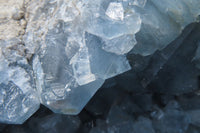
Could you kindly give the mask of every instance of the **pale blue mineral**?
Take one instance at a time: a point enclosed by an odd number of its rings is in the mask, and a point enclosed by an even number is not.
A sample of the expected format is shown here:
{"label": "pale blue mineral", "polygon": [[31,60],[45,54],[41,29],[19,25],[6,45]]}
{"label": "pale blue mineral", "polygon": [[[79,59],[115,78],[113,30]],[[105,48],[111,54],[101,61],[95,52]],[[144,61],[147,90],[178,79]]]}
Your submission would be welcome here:
{"label": "pale blue mineral", "polygon": [[[79,113],[93,95],[104,82],[104,80],[110,78],[131,69],[125,55],[125,54],[131,50],[136,43],[135,34],[139,31],[141,22],[140,16],[128,7],[124,9],[123,2],[112,2],[97,0],[99,1],[77,1],[74,6],[75,1],[63,2],[57,1],[44,3],[37,11],[41,13],[33,17],[32,23],[40,24],[39,22],[46,24],[40,29],[45,29],[40,39],[39,45],[41,45],[33,60],[33,68],[36,78],[36,84],[42,105],[44,104],[55,112],[67,114],[75,114]],[[51,10],[44,10],[45,6],[50,6]],[[70,8],[70,12],[64,12]],[[40,31],[32,29],[39,33],[42,33]],[[35,34],[31,31],[30,29],[30,34]],[[129,9],[128,13],[124,11]],[[73,15],[69,13],[73,11]]]}
{"label": "pale blue mineral", "polygon": [[107,79],[122,73],[131,69],[126,57],[126,53],[131,52],[143,55],[148,55],[153,53],[158,49],[162,49],[179,35],[185,26],[196,20],[200,12],[199,7],[200,2],[197,0],[192,1],[170,0],[166,1],[144,0],[70,0],[66,1],[62,0],[51,0],[49,1],[36,1],[30,2],[27,10],[29,12],[29,20],[24,38],[27,48],[35,54],[33,58],[33,68],[36,79],[36,85],[41,103],[57,113],[72,114],[78,114],[103,83]]}
{"label": "pale blue mineral", "polygon": [[14,124],[21,124],[31,116],[39,107],[40,102],[39,101],[38,96],[35,90],[35,87],[32,75],[31,67],[28,64],[26,59],[19,55],[19,51],[12,50],[14,46],[13,45],[12,43],[20,43],[16,41],[18,40],[13,40],[9,41],[0,41],[0,47],[1,45],[0,52],[0,122]]}
{"label": "pale blue mineral", "polygon": [[[22,22],[25,27],[24,32],[17,34],[15,40],[1,40],[0,46],[0,122],[18,124],[22,123],[34,113],[38,108],[40,103],[46,106],[56,113],[71,114],[78,114],[104,82],[107,79],[130,70],[131,66],[126,58],[128,52],[141,55],[148,55],[153,54],[156,50],[160,50],[164,48],[178,36],[186,25],[197,21],[200,14],[200,0],[98,0],[33,0],[24,2],[25,13],[18,19],[25,19],[24,21],[20,20],[17,24]],[[20,40],[18,44],[17,38]]]}
{"label": "pale blue mineral", "polygon": [[[133,49],[132,52],[133,53],[144,55],[144,56],[153,54],[157,49],[161,50],[165,47],[176,38],[178,37],[178,36],[182,31],[184,27],[193,22],[198,21],[198,17],[200,14],[200,1],[198,0],[147,0],[145,7],[139,9],[135,7],[134,8],[141,16],[142,22],[140,31],[136,34],[136,37],[137,43]],[[136,1],[138,0],[134,0],[132,1]]]}

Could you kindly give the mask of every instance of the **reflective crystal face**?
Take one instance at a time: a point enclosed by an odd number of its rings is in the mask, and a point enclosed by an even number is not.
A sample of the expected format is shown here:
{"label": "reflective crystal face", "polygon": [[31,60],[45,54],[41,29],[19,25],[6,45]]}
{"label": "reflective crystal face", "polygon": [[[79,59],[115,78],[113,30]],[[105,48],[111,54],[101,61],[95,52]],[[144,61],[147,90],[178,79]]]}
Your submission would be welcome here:
{"label": "reflective crystal face", "polygon": [[114,20],[119,20],[123,21],[124,17],[124,11],[122,3],[118,2],[111,2],[106,10],[106,13],[105,14],[109,17]]}
{"label": "reflective crystal face", "polygon": [[[20,21],[23,25],[20,29],[22,32],[24,25],[26,32],[18,37],[12,38],[15,34],[8,39],[0,42],[1,49],[0,56],[0,122],[11,123],[22,123],[36,111],[40,103],[42,103],[56,113],[73,114],[78,114],[102,84],[107,79],[122,73],[131,69],[125,55],[129,52],[142,55],[149,55],[153,53],[158,49],[162,49],[177,37],[185,26],[192,22],[196,21],[199,14],[200,16],[199,0],[111,0],[33,0],[26,3],[26,22]],[[26,56],[18,53],[22,48],[14,48],[23,42],[23,47],[29,54],[34,55],[29,63]],[[11,51],[10,46],[10,40],[17,38],[21,40],[20,43],[13,41],[15,43]],[[20,22],[13,21],[17,24]]]}
{"label": "reflective crystal face", "polygon": [[[12,124],[21,124],[31,116],[39,107],[40,102],[39,101],[37,94],[35,90],[34,83],[32,75],[31,67],[27,64],[26,60],[15,53],[11,54],[7,57],[5,51],[0,49],[0,122]],[[4,47],[2,42],[0,42],[0,45],[3,50],[3,46]],[[17,58],[18,61],[14,60]],[[7,58],[4,57],[5,54]]]}
{"label": "reflective crystal face", "polygon": [[[45,2],[38,7],[35,12],[37,12],[30,17],[31,22],[28,26],[28,32],[36,43],[40,47],[33,61],[33,67],[36,77],[36,83],[40,96],[41,102],[55,112],[67,114],[78,114],[84,106],[97,90],[103,84],[104,80],[110,78],[131,69],[127,61],[125,55],[138,43],[144,42],[146,44],[153,45],[153,49],[147,49],[151,52],[166,45],[162,43],[168,40],[172,41],[174,36],[178,35],[181,31],[180,27],[191,22],[193,20],[184,16],[189,14],[183,10],[176,8],[171,5],[173,2],[165,2],[168,8],[174,10],[169,10],[164,18],[162,12],[166,12],[166,9],[160,3],[153,0],[150,3],[145,0],[124,1],[100,0],[84,0],[80,1],[76,0],[70,0],[66,2],[61,0],[62,1],[57,1]],[[177,0],[176,4],[185,9],[186,3]],[[139,32],[139,40],[142,33],[141,42],[137,42],[134,35]],[[152,40],[148,37],[152,35]],[[141,52],[137,48],[136,48],[137,52]],[[152,2],[157,6],[156,9]],[[171,16],[174,20],[170,20]],[[144,27],[141,27],[142,22]],[[142,28],[140,33],[140,28]],[[144,41],[142,39],[144,36]]]}
{"label": "reflective crystal face", "polygon": [[[39,6],[35,9],[36,2],[29,6],[30,10],[32,9],[34,13],[29,17],[30,21],[27,27],[27,36],[35,42],[34,45],[39,46],[39,50],[35,56],[33,62],[33,69],[36,76],[36,84],[40,97],[41,103],[53,110],[54,112],[68,114],[78,114],[84,106],[97,90],[103,84],[104,80],[124,72],[130,69],[130,67],[125,55],[132,49],[136,53],[147,55],[153,53],[156,49],[160,49],[164,47],[178,35],[183,27],[193,21],[195,17],[195,12],[191,12],[193,17],[185,17],[190,16],[189,12],[190,8],[188,8],[194,2],[178,1],[174,2],[170,0],[159,2],[153,0],[149,1],[143,0],[121,0],[117,1],[109,0],[68,0],[67,2],[62,0],[56,0],[52,1],[46,1],[40,2]],[[181,8],[177,8],[172,5],[178,4]],[[138,32],[138,41],[135,37]],[[135,49],[132,48],[136,45]],[[146,48],[147,43],[148,47]]]}
{"label": "reflective crystal face", "polygon": [[[130,66],[124,54],[131,50],[136,42],[134,34],[139,31],[140,25],[140,16],[131,11],[128,15],[124,13],[122,2],[116,3],[108,3],[103,1],[99,1],[94,5],[89,5],[92,3],[81,2],[83,7],[76,9],[82,12],[74,17],[68,20],[65,15],[60,17],[65,17],[56,21],[54,17],[60,16],[59,10],[55,12],[55,16],[46,21],[53,21],[53,28],[46,27],[48,32],[44,36],[43,44],[38,53],[34,58],[33,63],[33,67],[36,77],[36,83],[40,96],[41,102],[55,112],[67,114],[75,114],[79,113],[89,100],[103,83],[105,79],[110,78],[116,75],[124,72],[130,69]],[[68,3],[63,3],[63,7],[67,9],[72,6],[70,2]],[[103,10],[102,4],[107,4],[107,9],[103,12],[100,11]],[[107,16],[113,11],[111,18]],[[129,26],[129,24],[134,24],[134,26]],[[120,11],[120,16],[117,15]],[[87,11],[91,10],[93,13]],[[110,30],[107,32],[108,27]],[[89,9],[88,6],[92,6]]]}

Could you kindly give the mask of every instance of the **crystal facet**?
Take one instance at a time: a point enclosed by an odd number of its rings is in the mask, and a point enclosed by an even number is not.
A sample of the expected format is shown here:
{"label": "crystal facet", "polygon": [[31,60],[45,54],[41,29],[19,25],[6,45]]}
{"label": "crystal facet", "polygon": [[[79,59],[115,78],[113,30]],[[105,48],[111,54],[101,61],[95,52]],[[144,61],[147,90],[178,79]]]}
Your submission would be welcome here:
{"label": "crystal facet", "polygon": [[[1,7],[4,11],[0,10],[0,41],[0,122],[11,123],[17,124],[22,123],[38,109],[40,103],[46,106],[56,113],[71,114],[78,114],[104,82],[107,79],[132,69],[126,57],[128,52],[145,56],[153,54],[157,50],[162,50],[180,34],[185,26],[193,22],[197,21],[200,14],[200,0],[130,0],[37,0],[25,1],[19,0],[16,2],[12,0],[10,5],[3,0]],[[199,60],[197,49],[195,60]],[[17,7],[9,6],[17,2]],[[166,59],[170,58],[172,52]],[[10,8],[5,9],[5,5]],[[13,8],[13,11],[8,10]]]}
{"label": "crystal facet", "polygon": [[[73,9],[74,18],[68,16],[69,14],[64,15],[60,14],[60,8],[54,11],[54,14],[45,16],[38,16],[28,27],[35,22],[37,27],[42,23],[47,23],[42,28],[45,32],[32,28],[34,27],[28,28],[27,32],[35,32],[43,35],[42,39],[36,35],[36,40],[41,39],[40,41],[41,45],[38,52],[34,58],[33,63],[33,69],[36,76],[36,84],[40,97],[41,103],[53,110],[54,112],[68,114],[78,114],[85,105],[103,83],[105,79],[113,77],[130,69],[130,66],[124,54],[128,53],[132,49],[136,42],[134,34],[139,31],[141,22],[139,15],[130,10],[130,13],[125,13],[121,2],[115,2],[97,1],[93,2],[83,1],[77,3],[76,7],[71,7],[73,4],[71,2],[67,3],[63,2],[60,7],[63,7],[67,9],[74,8],[79,11],[78,15]],[[109,6],[103,11],[102,3],[103,3]],[[53,2],[55,6],[54,8],[57,8],[57,1]],[[43,4],[41,8],[46,7]],[[50,17],[47,20],[45,19],[46,17]],[[45,13],[50,14],[50,11]],[[50,3],[46,3],[50,5]]]}
{"label": "crystal facet", "polygon": [[[11,49],[10,51],[5,47],[10,45],[8,40],[7,43],[0,41],[0,47],[1,45],[0,54],[0,122],[8,123],[13,124],[21,124],[31,116],[39,107],[39,101],[38,96],[35,90],[34,80],[33,80],[31,67],[29,66],[25,58],[22,57],[13,51]],[[16,42],[16,40],[13,41]]]}

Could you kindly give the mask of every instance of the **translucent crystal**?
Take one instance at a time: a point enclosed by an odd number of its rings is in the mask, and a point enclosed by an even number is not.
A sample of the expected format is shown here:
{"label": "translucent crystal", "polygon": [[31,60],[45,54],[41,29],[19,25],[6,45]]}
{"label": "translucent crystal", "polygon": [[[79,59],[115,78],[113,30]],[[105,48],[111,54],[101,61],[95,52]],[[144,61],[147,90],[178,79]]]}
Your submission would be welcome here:
{"label": "translucent crystal", "polygon": [[111,2],[108,7],[106,11],[106,15],[110,18],[114,20],[119,20],[123,21],[124,17],[124,11],[122,3],[115,2]]}
{"label": "translucent crystal", "polygon": [[200,1],[198,0],[190,0],[192,1],[186,0],[159,0],[161,1],[153,0],[148,0],[143,8],[137,9],[139,8],[134,7],[135,11],[140,14],[142,21],[142,25],[140,30],[136,35],[137,44],[133,48],[132,52],[136,54],[140,54],[145,56],[153,53],[158,49],[160,50],[164,48],[177,37],[182,31],[185,26],[195,21],[198,21],[198,17],[200,14]]}
{"label": "translucent crystal", "polygon": [[[4,0],[1,6],[0,14],[2,25],[0,28],[0,39],[4,40],[0,42],[0,121],[7,123],[22,123],[38,109],[39,101],[56,113],[73,114],[79,113],[105,80],[122,73],[131,69],[125,55],[129,52],[142,55],[149,55],[164,48],[180,34],[184,27],[190,23],[197,21],[200,14],[199,0],[139,0],[43,0],[24,1],[20,0],[18,4],[13,0],[10,2],[18,6],[13,8],[12,4],[8,3],[9,7]],[[10,9],[15,9],[13,14]],[[20,25],[19,29],[17,25]]]}
{"label": "translucent crystal", "polygon": [[[55,15],[39,16],[33,21],[39,26],[43,23],[48,24],[41,27],[44,30],[39,30],[32,28],[26,31],[32,32],[33,29],[37,33],[42,34],[42,38],[35,36],[30,37],[36,37],[35,41],[40,39],[41,45],[33,61],[33,68],[36,78],[36,84],[40,97],[41,103],[53,110],[54,112],[68,114],[75,114],[79,113],[89,100],[103,83],[105,79],[110,78],[131,69],[125,55],[127,53],[132,49],[136,42],[134,34],[138,32],[141,24],[139,15],[133,12],[125,13],[123,7],[122,3],[110,2],[112,3],[107,3],[107,1],[97,1],[94,5],[92,1],[88,2],[88,1],[77,2],[76,5],[72,4],[74,1],[68,3],[64,2],[59,6],[67,10],[73,8],[74,10],[71,18],[69,13],[64,15],[60,8],[53,13]],[[54,5],[51,3],[47,2],[38,9],[40,11],[48,5]],[[102,12],[103,4],[107,4],[108,5],[107,9]],[[42,13],[51,14],[50,11],[43,10],[45,11]],[[57,6],[58,1],[52,2]],[[48,17],[47,21],[42,19]],[[79,11],[78,15],[75,10]],[[35,18],[34,16],[29,18]],[[30,22],[29,28],[32,22]],[[94,12],[89,12],[91,10]]]}
{"label": "translucent crystal", "polygon": [[[37,52],[34,57],[33,64],[33,68],[36,78],[36,84],[41,102],[55,112],[69,114],[77,114],[84,106],[106,79],[113,77],[130,69],[130,65],[126,59],[126,54],[130,51],[144,55],[152,54],[155,50],[164,48],[169,43],[179,35],[183,27],[195,20],[199,12],[194,11],[190,9],[194,6],[191,2],[184,1],[163,1],[164,5],[160,2],[152,0],[121,0],[117,1],[105,0],[70,0],[66,2],[62,0],[54,0],[50,1],[37,1],[31,2],[27,9],[28,11],[32,12],[29,17],[29,21],[26,29],[25,42],[33,52],[32,45]],[[181,8],[175,7],[176,4]]]}
{"label": "translucent crystal", "polygon": [[[10,52],[2,50],[0,49],[0,122],[12,124],[21,124],[31,116],[39,107],[39,100],[35,90],[34,83],[30,66],[27,64],[26,60],[18,55],[12,51],[14,55],[10,54],[8,58],[3,57]],[[2,49],[3,49],[3,42],[0,42],[0,45]],[[17,57],[18,61],[15,60]]]}
{"label": "translucent crystal", "polygon": [[147,0],[134,0],[132,4],[140,7],[144,7],[146,4]]}

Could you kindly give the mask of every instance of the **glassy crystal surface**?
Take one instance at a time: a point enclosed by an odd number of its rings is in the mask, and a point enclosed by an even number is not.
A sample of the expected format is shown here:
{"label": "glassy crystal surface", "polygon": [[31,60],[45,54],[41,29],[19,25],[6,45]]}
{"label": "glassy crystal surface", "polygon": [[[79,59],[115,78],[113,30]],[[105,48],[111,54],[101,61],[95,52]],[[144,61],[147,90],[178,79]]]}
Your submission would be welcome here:
{"label": "glassy crystal surface", "polygon": [[144,55],[145,56],[153,54],[156,50],[160,50],[164,48],[165,47],[180,34],[185,26],[195,21],[198,21],[198,17],[200,14],[200,10],[199,6],[200,2],[199,0],[190,0],[192,1],[184,0],[158,0],[160,1],[154,0],[148,0],[145,5],[144,8],[140,8],[140,9],[134,7],[135,10],[140,14],[142,21],[141,27],[140,31],[136,35],[137,44],[135,46],[132,51],[132,53]]}
{"label": "glassy crystal surface", "polygon": [[[27,63],[26,59],[19,55],[18,55],[17,51],[12,50],[12,45],[9,44],[12,43],[17,43],[17,39],[12,41],[8,41],[6,42],[0,41],[0,47],[1,45],[0,54],[0,122],[14,124],[21,124],[31,116],[39,107],[39,101],[38,97],[36,93],[33,79],[32,75],[32,71],[31,67]],[[8,46],[11,49],[7,49]]]}
{"label": "glassy crystal surface", "polygon": [[[144,56],[151,55],[157,50],[162,50],[178,36],[182,31],[184,27],[193,22],[197,21],[200,14],[200,0],[159,0],[76,0],[26,0],[8,1],[2,0],[0,3],[0,34],[0,114],[0,122],[13,123],[17,124],[22,123],[36,111],[40,103],[42,103],[56,113],[71,114],[78,114],[104,82],[107,79],[128,71],[131,67],[126,57],[127,53],[136,54]],[[158,52],[155,56],[156,62],[153,75],[151,69],[150,76],[144,70],[144,74],[151,78],[146,85],[141,83],[138,75],[131,75],[135,73],[134,67],[128,76],[132,78],[121,82],[116,84],[122,85],[126,82],[130,81],[133,87],[132,81],[143,92],[151,81],[158,83],[163,83],[158,80],[153,80],[160,68],[166,64],[170,64],[170,59],[174,67],[173,61],[179,58],[178,54],[179,44],[175,49],[166,53]],[[174,65],[180,70],[184,70],[185,73],[171,77],[181,80],[182,74],[187,74],[186,69],[191,65]],[[152,96],[147,94],[144,101],[138,100],[138,105],[148,102],[152,104],[151,100]],[[193,58],[197,66],[199,61],[199,50],[192,49],[197,56]],[[140,106],[145,110],[151,111],[152,106]],[[182,64],[186,63],[189,64],[193,55],[187,60],[181,61]],[[165,72],[169,68],[165,68],[160,73]],[[195,75],[191,73],[192,78]]]}
{"label": "glassy crystal surface", "polygon": [[[195,21],[200,12],[189,8],[199,8],[186,1],[163,1],[164,5],[159,2],[152,0],[136,0],[132,1],[128,0],[111,1],[103,0],[85,0],[79,1],[75,0],[71,0],[67,2],[62,0],[55,0],[51,1],[35,1],[30,3],[26,10],[31,12],[28,23],[26,33],[24,37],[27,48],[36,53],[33,59],[33,68],[36,78],[36,84],[41,103],[58,113],[71,114],[78,114],[85,105],[103,83],[107,79],[129,70],[130,66],[125,55],[129,52],[145,55],[153,54],[157,49],[162,49],[179,35],[184,27],[191,22]],[[197,4],[199,1],[193,1]],[[178,5],[178,8],[173,5]]]}
{"label": "glassy crystal surface", "polygon": [[[67,114],[76,114],[80,112],[85,105],[103,83],[105,79],[110,78],[116,75],[124,72],[130,69],[130,66],[124,55],[132,49],[136,42],[134,34],[139,31],[141,21],[140,16],[127,7],[124,9],[122,2],[92,1],[77,1],[76,6],[72,3],[76,1],[64,2],[63,0],[58,7],[58,1],[46,2],[37,10],[46,15],[34,14],[39,16],[34,16],[32,21],[36,23],[36,25],[42,25],[38,22],[47,23],[40,28],[45,30],[45,32],[34,29],[29,29],[41,34],[43,34],[41,39],[38,35],[36,38],[40,40],[41,45],[33,61],[33,67],[36,77],[36,83],[38,91],[40,95],[41,102],[55,112]],[[73,8],[74,15],[68,16],[70,14],[61,15],[60,12],[62,12],[60,6],[66,9]],[[49,6],[53,6],[51,11],[45,10],[41,10]],[[127,13],[124,12],[129,9],[131,11]],[[55,12],[51,15],[52,10]]]}

